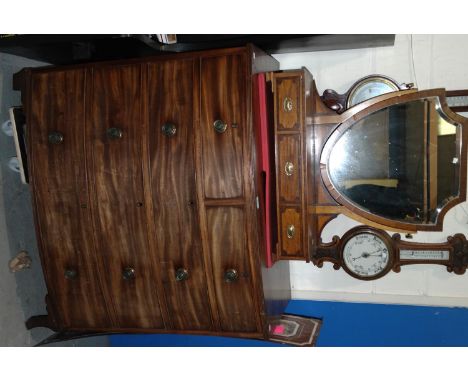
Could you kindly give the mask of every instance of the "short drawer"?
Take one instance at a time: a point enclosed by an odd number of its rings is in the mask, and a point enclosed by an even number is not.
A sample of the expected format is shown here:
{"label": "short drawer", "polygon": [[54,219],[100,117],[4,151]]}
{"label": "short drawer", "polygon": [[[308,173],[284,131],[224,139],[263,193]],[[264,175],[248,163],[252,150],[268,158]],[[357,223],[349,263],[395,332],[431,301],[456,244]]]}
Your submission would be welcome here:
{"label": "short drawer", "polygon": [[281,78],[282,77],[276,78],[276,89],[275,93],[276,113],[276,124],[277,130],[300,130],[302,126],[301,110],[302,106],[301,99],[301,77],[299,74],[291,77]]}
{"label": "short drawer", "polygon": [[281,209],[280,218],[280,230],[279,235],[281,239],[281,248],[280,257],[304,257],[302,242],[302,216],[299,208],[293,207],[285,207]]}
{"label": "short drawer", "polygon": [[300,204],[301,202],[302,187],[301,174],[301,152],[300,148],[301,144],[301,137],[299,134],[291,135],[281,135],[277,136],[277,143],[278,167],[277,171],[279,190],[279,199],[280,203],[291,203]]}

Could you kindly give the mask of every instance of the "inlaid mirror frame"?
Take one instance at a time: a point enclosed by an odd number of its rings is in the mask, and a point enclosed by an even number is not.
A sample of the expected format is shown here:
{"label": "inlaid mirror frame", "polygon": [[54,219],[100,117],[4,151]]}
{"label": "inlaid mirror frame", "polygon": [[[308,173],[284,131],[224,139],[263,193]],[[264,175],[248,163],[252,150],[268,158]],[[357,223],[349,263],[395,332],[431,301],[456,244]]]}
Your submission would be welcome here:
{"label": "inlaid mirror frame", "polygon": [[[420,231],[441,231],[445,214],[454,206],[466,200],[467,156],[466,138],[468,133],[468,120],[462,116],[453,112],[447,105],[445,95],[445,89],[435,89],[426,91],[406,90],[389,93],[368,100],[348,109],[342,114],[335,117],[328,117],[331,123],[337,123],[323,147],[320,157],[320,170],[322,181],[332,197],[339,204],[343,206],[351,212],[379,225],[401,231],[413,232]],[[353,203],[345,196],[337,190],[332,181],[329,171],[329,161],[332,150],[335,144],[347,130],[359,121],[378,111],[395,105],[434,97],[438,97],[443,113],[450,119],[461,126],[461,131],[457,128],[457,135],[456,150],[460,153],[459,180],[459,193],[441,208],[434,223],[428,223],[420,224],[395,220],[374,214]]]}

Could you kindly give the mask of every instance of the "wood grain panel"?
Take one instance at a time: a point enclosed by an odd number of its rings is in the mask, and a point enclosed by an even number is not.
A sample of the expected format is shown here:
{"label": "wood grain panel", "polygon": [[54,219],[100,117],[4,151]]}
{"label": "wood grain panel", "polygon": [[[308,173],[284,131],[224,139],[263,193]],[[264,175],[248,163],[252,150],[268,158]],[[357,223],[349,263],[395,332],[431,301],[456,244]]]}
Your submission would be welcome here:
{"label": "wood grain panel", "polygon": [[[282,246],[281,251],[281,256],[303,256],[302,243],[302,222],[301,215],[299,209],[293,208],[284,208],[281,212],[281,232],[279,233],[281,237]],[[288,226],[294,226],[294,233],[293,237],[288,237]]]}
{"label": "wood grain panel", "polygon": [[[194,112],[193,105],[194,70],[198,67],[193,60],[173,60],[149,65],[149,144],[152,192],[156,230],[156,243],[161,263],[165,296],[174,329],[182,330],[211,330],[212,324],[206,277],[204,271],[199,224],[196,203],[193,121]],[[164,123],[173,123],[176,127],[176,134],[172,137],[165,136],[160,129]],[[177,268],[186,268],[190,277],[184,281],[176,281],[175,272]]]}
{"label": "wood grain panel", "polygon": [[[31,131],[34,144],[32,144],[34,158],[38,158],[41,163],[37,163],[35,175],[41,183],[41,191],[57,191],[66,192],[74,191],[77,187],[83,188],[85,184],[85,173],[83,153],[84,107],[84,89],[85,73],[83,69],[34,74],[32,82],[32,90],[30,117]],[[53,132],[60,132],[64,138],[61,144],[52,144],[48,142],[48,134]]]}
{"label": "wood grain panel", "polygon": [[[38,209],[38,220],[43,244],[42,253],[42,260],[45,271],[49,296],[56,310],[55,314],[59,317],[59,324],[60,328],[81,327],[97,328],[110,326],[109,316],[103,296],[97,272],[97,265],[93,257],[95,253],[90,235],[91,220],[87,209],[80,208],[79,197],[74,193],[52,193],[45,200],[41,194],[37,199]],[[77,272],[76,279],[67,279],[64,274],[68,269]]]}
{"label": "wood grain panel", "polygon": [[[302,187],[302,167],[301,165],[302,159],[300,155],[301,151],[300,147],[301,141],[300,135],[281,135],[277,136],[278,156],[278,170],[279,196],[280,202],[293,203],[301,203]],[[292,175],[287,175],[285,168],[287,162],[292,163],[294,167],[293,168]]]}
{"label": "wood grain panel", "polygon": [[[91,219],[89,214],[84,151],[84,94],[85,74],[82,69],[33,75],[32,87],[34,94],[30,109],[29,139],[34,143],[29,145],[32,171],[32,187],[36,212],[35,217],[42,262],[50,300],[55,308],[59,327],[63,328],[79,326],[93,328],[109,326],[108,314],[102,293],[94,258],[95,250],[92,242]],[[48,134],[52,131],[60,131],[65,138],[61,144],[53,145],[48,143]],[[77,278],[71,281],[65,278],[65,270],[77,271]]]}
{"label": "wood grain panel", "polygon": [[[256,308],[253,298],[252,276],[250,269],[245,230],[247,222],[246,222],[244,210],[238,207],[211,207],[206,210],[209,243],[216,294],[219,310],[221,329],[227,331],[253,332],[257,330],[256,323]],[[224,280],[224,273],[229,269],[235,269],[239,275],[239,280],[229,283]]]}
{"label": "wood grain panel", "polygon": [[[301,76],[295,76],[288,78],[277,78],[276,87],[276,99],[277,121],[276,125],[279,130],[301,129],[301,112],[302,106],[300,102],[301,88]],[[289,111],[283,106],[286,98],[291,99],[292,109]]]}
{"label": "wood grain panel", "polygon": [[[201,108],[200,125],[202,136],[203,185],[205,198],[238,198],[243,197],[243,164],[242,145],[244,132],[247,127],[246,123],[246,86],[245,82],[246,74],[245,58],[241,55],[204,58],[201,62]],[[214,130],[213,123],[217,120],[223,120],[228,126],[224,133],[219,133]]]}
{"label": "wood grain panel", "polygon": [[[141,94],[141,71],[139,65],[101,67],[93,72],[92,92],[92,101],[89,112],[91,120],[88,131],[88,140],[91,146],[90,154],[92,158],[89,175],[94,178],[94,192],[96,196],[94,202],[94,221],[100,249],[97,255],[101,258],[108,287],[108,292],[113,302],[116,323],[119,328],[159,328],[164,326],[161,314],[156,286],[156,275],[154,271],[153,254],[149,253],[148,236],[148,223],[146,219],[143,183],[142,169]],[[116,127],[122,130],[122,138],[113,140],[109,139],[106,133],[107,129]],[[135,268],[135,278],[131,280],[124,280],[122,273],[125,267]]]}

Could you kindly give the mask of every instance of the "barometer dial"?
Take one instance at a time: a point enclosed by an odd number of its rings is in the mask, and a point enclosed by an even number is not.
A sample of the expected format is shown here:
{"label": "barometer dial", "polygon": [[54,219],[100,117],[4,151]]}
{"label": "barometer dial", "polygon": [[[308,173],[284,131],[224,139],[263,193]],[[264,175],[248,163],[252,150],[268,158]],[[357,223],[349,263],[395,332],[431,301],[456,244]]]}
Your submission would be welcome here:
{"label": "barometer dial", "polygon": [[354,277],[362,279],[374,279],[382,276],[389,271],[393,258],[393,251],[391,246],[387,240],[378,233],[368,230],[360,232],[356,232],[345,241],[342,248],[343,268]]}
{"label": "barometer dial", "polygon": [[353,86],[349,93],[347,101],[347,109],[359,103],[363,102],[367,100],[387,93],[396,91],[400,90],[399,86],[395,81],[388,77],[379,75],[372,75],[374,76],[369,76],[362,79],[355,84]]}

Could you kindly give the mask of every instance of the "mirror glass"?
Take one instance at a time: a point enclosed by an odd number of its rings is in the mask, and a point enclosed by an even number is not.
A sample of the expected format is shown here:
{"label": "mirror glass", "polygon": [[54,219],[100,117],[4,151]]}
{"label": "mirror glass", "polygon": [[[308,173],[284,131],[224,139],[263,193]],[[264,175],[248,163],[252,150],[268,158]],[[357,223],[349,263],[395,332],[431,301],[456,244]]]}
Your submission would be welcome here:
{"label": "mirror glass", "polygon": [[431,224],[435,222],[442,207],[459,193],[460,140],[461,126],[451,120],[442,110],[438,96],[394,105],[375,112],[354,123],[338,139],[332,149],[328,161],[328,172],[333,185],[347,200],[368,212],[390,219],[417,224]]}

